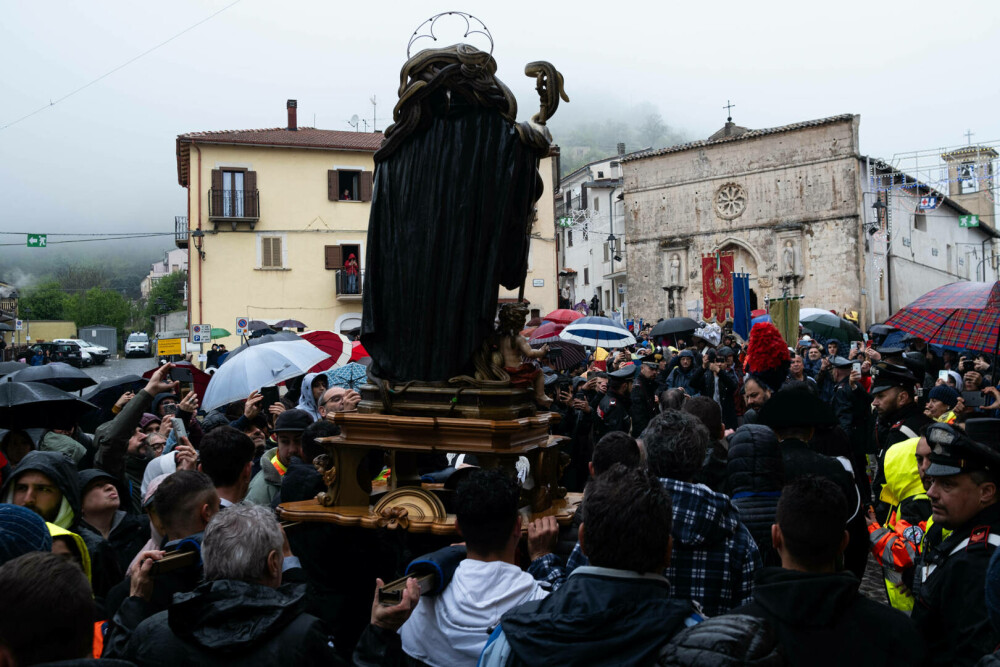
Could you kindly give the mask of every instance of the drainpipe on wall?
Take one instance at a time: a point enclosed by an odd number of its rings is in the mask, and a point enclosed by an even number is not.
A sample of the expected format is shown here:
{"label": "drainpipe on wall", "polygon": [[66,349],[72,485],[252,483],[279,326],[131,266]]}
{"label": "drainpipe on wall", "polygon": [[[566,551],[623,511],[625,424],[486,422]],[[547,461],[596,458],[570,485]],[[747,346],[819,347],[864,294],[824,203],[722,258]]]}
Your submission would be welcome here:
{"label": "drainpipe on wall", "polygon": [[[197,230],[202,231],[202,201],[203,197],[201,184],[202,182],[202,157],[200,148],[192,142],[192,146],[198,151],[198,188],[197,192],[198,200],[198,223]],[[198,251],[198,275],[199,279],[198,300],[199,323],[203,322],[203,270],[201,253]]]}

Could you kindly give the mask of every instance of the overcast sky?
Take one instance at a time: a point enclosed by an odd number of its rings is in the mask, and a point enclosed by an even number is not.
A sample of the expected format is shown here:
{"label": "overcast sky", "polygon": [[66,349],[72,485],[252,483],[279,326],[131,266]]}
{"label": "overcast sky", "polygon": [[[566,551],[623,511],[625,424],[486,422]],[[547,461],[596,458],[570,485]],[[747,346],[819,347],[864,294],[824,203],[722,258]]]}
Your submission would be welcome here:
{"label": "overcast sky", "polygon": [[[185,192],[176,182],[175,135],[191,131],[285,126],[285,99],[299,99],[299,124],[345,130],[353,113],[372,119],[371,95],[377,97],[380,130],[388,123],[410,34],[423,20],[440,11],[457,8],[482,18],[493,34],[500,76],[516,93],[522,119],[538,110],[532,82],[521,73],[526,62],[545,58],[563,72],[571,104],[559,109],[568,118],[606,118],[616,107],[651,101],[667,123],[692,138],[705,138],[725,122],[724,103],[732,99],[734,121],[755,129],[845,113],[861,114],[861,151],[876,156],[962,144],[969,128],[978,142],[1000,140],[1000,89],[996,55],[1000,28],[1000,2],[989,0],[958,2],[662,2],[543,2],[466,0],[462,3],[241,0],[217,16],[69,98],[0,131],[0,231],[172,231],[173,216],[184,214]],[[64,2],[0,0],[0,128],[84,85],[228,5],[233,0],[205,0]],[[460,40],[454,27],[439,23],[440,47]]]}

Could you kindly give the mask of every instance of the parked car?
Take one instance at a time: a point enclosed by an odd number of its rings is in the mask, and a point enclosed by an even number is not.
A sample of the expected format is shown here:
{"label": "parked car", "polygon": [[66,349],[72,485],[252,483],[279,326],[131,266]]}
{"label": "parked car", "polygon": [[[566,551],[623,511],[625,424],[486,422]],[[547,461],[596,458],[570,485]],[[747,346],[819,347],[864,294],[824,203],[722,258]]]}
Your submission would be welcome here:
{"label": "parked car", "polygon": [[53,342],[60,343],[68,342],[78,344],[82,349],[84,353],[85,365],[90,365],[86,363],[88,356],[93,364],[101,365],[105,362],[109,355],[109,351],[106,347],[95,345],[83,339],[57,339]]}
{"label": "parked car", "polygon": [[151,356],[151,349],[149,337],[146,333],[137,332],[129,335],[125,347],[125,354],[126,358],[133,356],[140,356],[147,357]]}
{"label": "parked car", "polygon": [[33,352],[40,351],[46,359],[45,363],[54,362],[63,362],[79,368],[84,366],[83,352],[81,348],[78,344],[70,342],[47,342],[35,344],[31,348]]}

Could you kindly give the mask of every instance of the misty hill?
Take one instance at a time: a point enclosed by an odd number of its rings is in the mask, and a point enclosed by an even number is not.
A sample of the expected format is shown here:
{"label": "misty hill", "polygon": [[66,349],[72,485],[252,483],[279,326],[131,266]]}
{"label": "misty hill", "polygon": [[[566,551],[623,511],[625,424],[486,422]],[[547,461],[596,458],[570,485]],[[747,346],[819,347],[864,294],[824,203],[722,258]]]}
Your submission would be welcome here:
{"label": "misty hill", "polygon": [[561,176],[568,174],[587,163],[616,155],[618,142],[625,142],[627,152],[650,148],[659,148],[685,142],[690,140],[686,133],[667,124],[656,106],[648,102],[642,102],[630,106],[618,100],[604,98],[592,99],[582,96],[560,106],[557,114],[548,122],[555,142],[560,146],[561,155],[560,160]]}
{"label": "misty hill", "polygon": [[[66,291],[84,291],[93,287],[101,287],[115,290],[131,298],[140,298],[139,286],[142,279],[149,273],[151,264],[162,259],[164,251],[173,249],[172,237],[161,237],[74,243],[51,243],[59,239],[50,236],[47,248],[31,248],[14,245],[0,247],[0,281],[14,285],[20,289],[30,291],[31,287],[50,280],[57,280]],[[18,237],[6,236],[5,241],[12,242]]]}

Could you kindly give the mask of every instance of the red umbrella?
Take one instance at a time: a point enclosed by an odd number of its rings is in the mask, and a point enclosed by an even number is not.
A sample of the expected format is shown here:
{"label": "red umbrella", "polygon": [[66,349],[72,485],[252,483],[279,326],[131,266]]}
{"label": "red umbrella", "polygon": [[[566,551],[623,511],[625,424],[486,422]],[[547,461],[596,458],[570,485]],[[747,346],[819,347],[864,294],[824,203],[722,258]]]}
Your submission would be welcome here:
{"label": "red umbrella", "polygon": [[320,330],[301,333],[300,337],[306,340],[331,356],[311,367],[309,372],[313,373],[325,371],[335,366],[341,366],[351,360],[351,342],[345,335],[325,330]]}
{"label": "red umbrella", "polygon": [[893,315],[884,324],[918,336],[930,343],[976,351],[995,351],[1000,343],[1000,281],[992,283],[978,282],[960,282],[952,283],[928,292]]}
{"label": "red umbrella", "polygon": [[532,344],[541,344],[559,339],[559,334],[566,325],[550,322],[539,327],[533,332],[529,341]]}
{"label": "red umbrella", "polygon": [[365,349],[362,345],[360,341],[352,341],[352,350],[350,360],[356,362],[365,357],[370,357],[370,355]]}
{"label": "red umbrella", "polygon": [[584,316],[582,313],[568,309],[557,309],[544,316],[545,321],[566,325]]}
{"label": "red umbrella", "polygon": [[[194,390],[200,401],[203,400],[205,392],[211,376],[198,368],[189,362],[174,362],[175,366],[191,370],[192,375]],[[144,372],[142,376],[145,379],[149,379],[159,366]]]}

